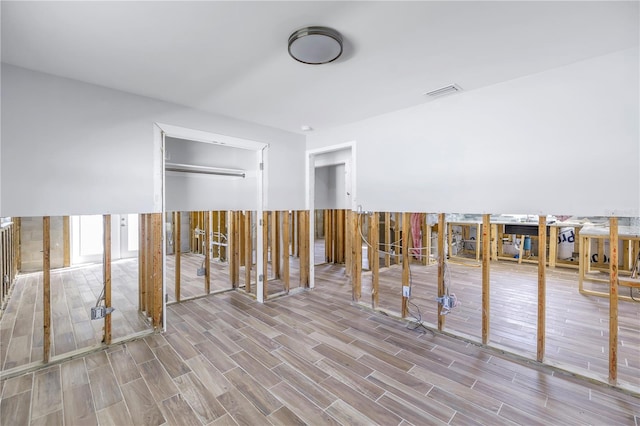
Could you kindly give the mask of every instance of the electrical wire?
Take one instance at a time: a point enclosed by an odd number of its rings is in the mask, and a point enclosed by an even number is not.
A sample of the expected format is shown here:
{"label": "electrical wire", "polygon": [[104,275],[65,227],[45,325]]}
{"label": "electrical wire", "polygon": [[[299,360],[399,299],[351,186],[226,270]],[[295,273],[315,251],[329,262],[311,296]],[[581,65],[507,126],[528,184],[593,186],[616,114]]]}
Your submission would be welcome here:
{"label": "electrical wire", "polygon": [[[435,336],[435,332],[424,324],[419,306],[411,301],[411,297],[408,297],[408,304],[407,311],[414,321],[407,323],[407,329],[414,330],[424,330],[422,333],[428,332]],[[449,293],[449,285],[451,281],[451,277],[447,262],[444,262],[444,280],[445,294],[447,297],[451,297]],[[358,229],[360,236],[367,246],[373,249],[373,245],[364,237],[362,230],[362,224],[361,215],[358,213]],[[413,280],[411,268],[411,262],[408,263],[409,281],[409,288],[413,288]],[[402,242],[402,239],[390,244],[384,243],[385,246],[403,248],[398,243]],[[379,253],[388,254],[394,256],[400,256],[400,254],[377,249]],[[412,312],[409,306],[413,305],[416,308],[417,314]],[[452,295],[455,301],[454,307],[460,304],[452,293]],[[413,249],[419,249],[420,251],[429,249],[429,247],[421,247]],[[418,256],[422,257],[425,256],[421,254]],[[445,314],[449,312],[448,310]]]}

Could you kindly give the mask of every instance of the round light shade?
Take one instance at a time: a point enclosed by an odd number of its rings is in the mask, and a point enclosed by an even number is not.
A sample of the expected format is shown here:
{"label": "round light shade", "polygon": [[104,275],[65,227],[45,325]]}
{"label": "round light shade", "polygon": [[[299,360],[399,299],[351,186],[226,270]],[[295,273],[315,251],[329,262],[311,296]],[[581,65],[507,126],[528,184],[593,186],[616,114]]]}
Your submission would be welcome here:
{"label": "round light shade", "polygon": [[342,53],[342,36],[336,31],[330,28],[317,26],[313,26],[300,29],[296,31],[289,37],[288,46],[288,50],[291,57],[300,62],[308,64],[322,64],[331,62],[337,59]]}

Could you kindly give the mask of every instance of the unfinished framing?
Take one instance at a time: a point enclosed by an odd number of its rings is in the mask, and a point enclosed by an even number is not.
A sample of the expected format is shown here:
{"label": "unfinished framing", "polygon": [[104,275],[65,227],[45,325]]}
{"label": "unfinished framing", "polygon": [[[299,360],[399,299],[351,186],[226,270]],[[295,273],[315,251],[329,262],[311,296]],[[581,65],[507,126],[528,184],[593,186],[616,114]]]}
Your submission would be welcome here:
{"label": "unfinished framing", "polygon": [[[362,255],[360,242],[362,229],[366,229],[370,255],[369,262],[371,278],[371,309],[380,310],[379,273],[401,262],[400,286],[410,287],[409,266],[417,261],[409,254],[413,244],[410,229],[411,213],[403,213],[401,217],[395,212],[367,213],[347,212],[346,217],[350,235],[345,236],[345,240],[357,242],[350,245],[351,265],[347,268],[352,284],[352,299],[357,302],[361,300],[362,284]],[[549,233],[555,224],[547,224],[546,216],[540,215],[537,222],[536,235],[532,236],[537,244],[537,251],[529,253],[525,261],[537,263],[537,304],[534,360],[545,363],[547,304],[547,267],[558,264],[551,259],[557,257],[557,251],[550,248],[557,244],[557,234]],[[610,290],[604,294],[585,290],[580,286],[580,293],[601,296],[606,295],[609,299],[609,384],[618,384],[618,302],[626,299],[619,294],[619,285],[640,285],[640,280],[618,275],[618,218],[610,218],[608,235],[598,237],[609,240],[608,281]],[[484,214],[476,229],[480,236],[475,238],[476,246],[475,256],[481,256],[482,279],[480,344],[505,348],[490,339],[491,320],[490,298],[490,262],[500,259],[496,248],[504,230],[492,222],[490,214]],[[442,297],[445,293],[446,246],[450,243],[445,214],[438,214],[438,225],[422,226],[422,233],[437,232],[438,246],[437,296]],[[623,256],[621,261],[626,274],[628,268],[633,268],[632,259],[638,256],[636,241],[633,236],[626,235],[621,248]],[[590,254],[587,244],[587,237],[579,238],[581,259],[587,266]],[[447,332],[441,305],[437,303],[437,322],[434,326],[439,330]],[[398,317],[407,318],[407,298],[403,292],[399,302]],[[389,249],[393,244],[392,231],[396,231],[396,235],[402,243],[393,255]],[[522,243],[520,247],[520,259],[525,251]],[[377,263],[377,259],[384,261],[382,269]],[[384,242],[377,241],[377,236],[383,236]],[[605,245],[599,241],[600,253]],[[377,250],[384,247],[382,257]],[[391,224],[391,217],[396,217],[395,224]],[[517,237],[524,243],[524,234]],[[397,232],[400,223],[402,231]]]}

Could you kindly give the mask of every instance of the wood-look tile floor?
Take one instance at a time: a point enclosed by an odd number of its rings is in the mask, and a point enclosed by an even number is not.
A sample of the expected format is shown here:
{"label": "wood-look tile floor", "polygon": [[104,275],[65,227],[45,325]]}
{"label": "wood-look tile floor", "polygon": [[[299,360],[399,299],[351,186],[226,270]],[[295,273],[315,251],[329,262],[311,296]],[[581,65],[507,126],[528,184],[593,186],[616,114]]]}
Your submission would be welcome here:
{"label": "wood-look tile floor", "polygon": [[[184,300],[205,295],[205,277],[197,275],[197,270],[202,267],[204,256],[199,254],[183,253],[180,259],[181,272],[180,277],[180,300]],[[232,289],[230,280],[228,263],[217,260],[211,260],[210,293]],[[175,255],[169,255],[166,259],[166,282],[168,302],[176,302],[175,283]],[[275,279],[270,261],[267,265],[267,291],[269,295],[284,291],[284,282],[280,279]],[[289,259],[290,275],[290,289],[300,287],[299,258],[290,255]],[[251,273],[251,293],[255,295],[256,289],[256,267],[254,263]],[[246,282],[245,267],[241,265],[239,276],[239,287],[245,288]]]}
{"label": "wood-look tile floor", "polygon": [[[57,356],[97,345],[102,341],[104,321],[91,321],[90,309],[94,306],[101,293],[103,280],[102,273],[102,264],[51,270],[51,356]],[[41,272],[18,275],[5,310],[0,319],[0,367],[4,370],[25,365],[42,359],[43,353],[43,276]],[[139,332],[150,329],[150,324],[138,311],[138,263],[137,258],[120,260],[112,262],[112,304],[116,309],[112,314],[112,338],[117,339]]]}
{"label": "wood-look tile floor", "polygon": [[[577,373],[584,374],[606,382],[608,375],[609,298],[580,294],[578,290],[578,273],[576,269],[556,268],[546,270],[546,293],[545,362],[552,362]],[[490,344],[532,359],[536,359],[537,341],[537,298],[538,278],[536,265],[511,262],[491,262],[490,267]],[[445,331],[481,340],[482,308],[482,270],[476,262],[459,260],[447,262],[446,278],[451,292],[455,294],[461,304],[444,317]],[[640,303],[619,300],[619,320],[618,380],[630,389],[640,389]],[[437,265],[411,264],[412,294],[409,312],[431,325],[437,324]],[[380,272],[379,307],[394,313],[400,313],[402,294],[402,268],[393,266]],[[371,305],[371,274],[363,276],[362,302]],[[607,291],[606,286],[588,281],[585,286],[600,287],[600,291]],[[620,294],[628,295],[628,289],[621,289]]]}
{"label": "wood-look tile floor", "polygon": [[169,306],[167,333],[154,335],[0,382],[0,425],[58,424],[71,425],[109,424],[248,425],[341,424],[345,425],[508,424],[544,425],[555,424],[610,424],[639,425],[640,399],[609,387],[555,373],[547,368],[513,362],[492,352],[450,337],[409,330],[405,323],[367,310],[349,301],[351,289],[340,266],[322,265],[316,266],[316,289],[260,305],[245,295],[232,291]]}

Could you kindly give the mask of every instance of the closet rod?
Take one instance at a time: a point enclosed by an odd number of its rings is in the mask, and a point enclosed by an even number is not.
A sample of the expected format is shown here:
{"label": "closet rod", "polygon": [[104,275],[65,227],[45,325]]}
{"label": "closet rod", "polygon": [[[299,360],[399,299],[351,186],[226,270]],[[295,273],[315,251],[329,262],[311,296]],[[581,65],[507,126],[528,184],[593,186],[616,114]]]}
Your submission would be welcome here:
{"label": "closet rod", "polygon": [[184,164],[170,163],[165,163],[165,170],[175,172],[192,173],[214,175],[229,176],[240,177],[245,178],[246,174],[243,170],[226,169],[213,167]]}

